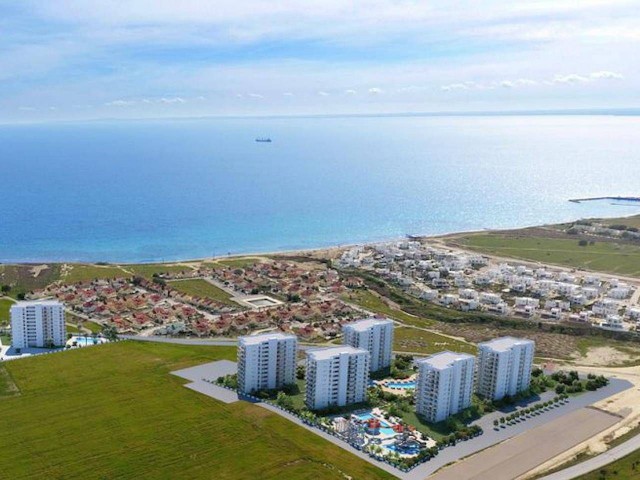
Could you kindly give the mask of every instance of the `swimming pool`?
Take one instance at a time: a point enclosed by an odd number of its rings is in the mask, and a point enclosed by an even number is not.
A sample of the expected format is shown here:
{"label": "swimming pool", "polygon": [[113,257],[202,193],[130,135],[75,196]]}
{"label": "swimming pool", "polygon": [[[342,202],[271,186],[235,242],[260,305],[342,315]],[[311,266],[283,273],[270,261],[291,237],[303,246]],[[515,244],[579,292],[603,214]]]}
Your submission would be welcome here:
{"label": "swimming pool", "polygon": [[416,382],[414,381],[409,381],[407,382],[388,382],[384,385],[389,388],[402,389],[415,389],[416,387]]}
{"label": "swimming pool", "polygon": [[380,421],[380,424],[382,428],[380,429],[381,433],[384,429],[392,430],[391,425],[383,419],[376,417],[369,412],[361,414],[355,416],[360,419],[365,421],[374,418]]}
{"label": "swimming pool", "polygon": [[67,341],[67,345],[72,346],[77,346],[82,347],[95,345],[105,343],[108,341],[104,338],[100,337],[95,338],[91,337],[77,336],[73,336]]}

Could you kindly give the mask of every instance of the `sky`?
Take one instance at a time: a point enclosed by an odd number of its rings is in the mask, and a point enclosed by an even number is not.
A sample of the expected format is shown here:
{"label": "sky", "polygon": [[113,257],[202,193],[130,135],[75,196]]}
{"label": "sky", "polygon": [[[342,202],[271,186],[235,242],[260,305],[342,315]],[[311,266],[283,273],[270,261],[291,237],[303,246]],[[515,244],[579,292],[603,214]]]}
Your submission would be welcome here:
{"label": "sky", "polygon": [[640,108],[640,0],[437,1],[423,0],[282,0],[271,2],[264,0],[0,0],[0,123],[111,118],[144,118],[222,115],[368,114],[372,113],[620,108]]}

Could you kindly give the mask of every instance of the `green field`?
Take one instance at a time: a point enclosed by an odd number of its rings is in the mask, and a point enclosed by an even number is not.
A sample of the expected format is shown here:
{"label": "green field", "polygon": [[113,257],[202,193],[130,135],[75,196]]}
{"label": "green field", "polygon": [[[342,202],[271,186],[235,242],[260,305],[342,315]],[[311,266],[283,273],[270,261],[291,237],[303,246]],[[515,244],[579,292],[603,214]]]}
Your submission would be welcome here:
{"label": "green field", "polygon": [[217,260],[216,263],[225,266],[235,268],[245,268],[258,262],[262,259],[258,257],[244,257],[240,258],[221,259]]}
{"label": "green field", "polygon": [[4,398],[0,401],[0,429],[11,441],[5,441],[0,451],[1,477],[15,479],[57,479],[178,479],[344,479],[347,475],[355,479],[389,479],[393,477],[302,428],[263,408],[243,402],[227,405],[183,387],[184,380],[169,374],[173,370],[222,358],[235,359],[235,348],[174,345],[139,342],[122,342],[98,347],[81,349],[9,362],[4,366],[21,392],[19,396]]}
{"label": "green field", "polygon": [[190,267],[183,265],[149,264],[132,264],[130,265],[124,265],[123,268],[134,273],[135,275],[151,279],[154,274],[173,273],[187,272],[192,270]]}
{"label": "green field", "polygon": [[10,320],[10,307],[14,304],[13,300],[5,298],[0,298],[0,325],[8,324]]}
{"label": "green field", "polygon": [[357,305],[372,312],[380,314],[404,323],[424,327],[434,324],[430,320],[412,315],[401,310],[390,306],[381,298],[368,290],[353,290],[343,296],[343,300]]}
{"label": "green field", "polygon": [[118,266],[105,266],[85,264],[72,264],[67,272],[62,277],[65,283],[73,283],[90,281],[96,279],[100,279],[123,278],[131,276],[131,275]]}
{"label": "green field", "polygon": [[190,279],[188,280],[178,280],[169,282],[170,286],[175,289],[186,294],[202,298],[208,298],[227,305],[238,307],[238,304],[231,300],[231,295],[214,285],[202,279]]}
{"label": "green field", "polygon": [[635,480],[640,479],[640,450],[637,450],[629,455],[604,467],[598,469],[588,474],[576,478],[576,480]]}
{"label": "green field", "polygon": [[457,340],[432,332],[406,327],[396,327],[394,333],[394,351],[405,352],[409,352],[419,354],[432,354],[447,350],[464,353],[476,354],[477,350],[474,345]]}
{"label": "green field", "polygon": [[504,234],[474,234],[467,236],[456,238],[456,242],[462,246],[488,254],[559,265],[631,276],[640,276],[640,246],[631,244],[610,242],[600,242],[596,240],[594,245],[580,246],[577,239],[551,238],[546,238],[531,236],[516,236]]}
{"label": "green field", "polygon": [[41,270],[37,276],[34,276],[33,265],[25,265],[0,265],[0,285],[7,285],[11,286],[11,290],[8,295],[15,298],[20,294],[27,293],[34,290],[43,288],[60,278],[60,264],[47,264],[48,268]]}

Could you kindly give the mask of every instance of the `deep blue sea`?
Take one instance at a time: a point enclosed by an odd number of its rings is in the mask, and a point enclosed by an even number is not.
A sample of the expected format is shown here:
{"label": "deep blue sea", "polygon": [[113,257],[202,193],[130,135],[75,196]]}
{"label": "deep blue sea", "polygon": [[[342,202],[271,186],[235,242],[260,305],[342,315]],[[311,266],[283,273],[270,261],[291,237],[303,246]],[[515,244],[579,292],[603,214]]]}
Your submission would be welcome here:
{"label": "deep blue sea", "polygon": [[[640,213],[639,205],[613,205],[609,201],[578,204],[568,202],[569,198],[614,195],[640,195],[640,117],[586,116],[418,117],[218,119],[101,122],[0,126],[0,261],[165,261],[217,255],[317,247],[388,239],[410,234],[433,234],[474,229],[516,227],[569,220],[589,216],[619,216]],[[270,136],[273,143],[255,143],[257,136]]]}

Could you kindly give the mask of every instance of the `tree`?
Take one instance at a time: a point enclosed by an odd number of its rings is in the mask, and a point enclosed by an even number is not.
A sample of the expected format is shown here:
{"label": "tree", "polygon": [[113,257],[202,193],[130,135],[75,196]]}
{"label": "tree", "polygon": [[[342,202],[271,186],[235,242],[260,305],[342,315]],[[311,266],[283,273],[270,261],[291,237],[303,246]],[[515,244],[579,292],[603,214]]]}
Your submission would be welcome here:
{"label": "tree", "polygon": [[294,405],[293,406],[293,402],[292,398],[285,393],[283,392],[278,392],[276,399],[276,404],[282,408],[286,410],[292,410]]}
{"label": "tree", "polygon": [[562,394],[564,393],[566,389],[565,385],[560,383],[556,386],[555,391],[556,394]]}
{"label": "tree", "polygon": [[9,285],[2,285],[0,288],[1,292],[4,294],[6,294],[10,292],[11,290],[11,286]]}
{"label": "tree", "polygon": [[296,378],[299,380],[303,380],[305,377],[305,366],[303,365],[298,365],[296,369]]}
{"label": "tree", "polygon": [[588,241],[584,239],[580,239],[582,240],[579,240],[578,245],[582,247],[586,247],[588,245]]}

